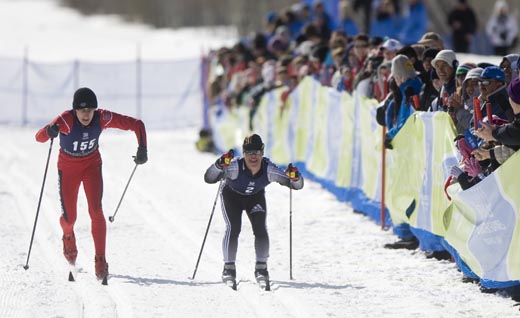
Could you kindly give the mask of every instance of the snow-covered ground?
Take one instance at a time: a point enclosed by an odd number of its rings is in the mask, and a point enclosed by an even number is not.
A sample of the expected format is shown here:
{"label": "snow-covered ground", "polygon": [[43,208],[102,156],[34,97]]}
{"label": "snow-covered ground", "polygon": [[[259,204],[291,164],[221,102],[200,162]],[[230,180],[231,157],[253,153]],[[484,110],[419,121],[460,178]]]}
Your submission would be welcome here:
{"label": "snow-covered ground", "polygon": [[[58,145],[54,144],[28,269],[24,270],[49,147],[34,140],[35,127],[1,126],[0,131],[3,140],[0,155],[0,317],[332,317],[518,317],[518,309],[509,298],[481,293],[477,285],[462,283],[460,274],[452,262],[427,259],[421,251],[399,251],[383,249],[383,245],[396,239],[390,232],[383,231],[367,218],[353,212],[347,204],[337,202],[333,196],[314,183],[308,182],[303,190],[293,192],[292,218],[293,232],[293,280],[289,279],[289,190],[274,183],[267,188],[268,221],[271,243],[270,273],[274,284],[272,292],[260,291],[253,282],[254,253],[251,228],[245,217],[239,244],[237,271],[242,282],[236,292],[219,282],[222,266],[221,245],[224,223],[217,205],[196,278],[191,279],[218,187],[203,183],[203,171],[217,159],[213,155],[196,152],[194,145],[198,127],[169,131],[148,130],[149,162],[137,169],[114,222],[108,222],[107,255],[111,273],[108,286],[99,285],[94,276],[94,251],[84,193],[80,192],[76,230],[79,254],[77,262],[79,271],[76,283],[67,281],[68,266],[62,255],[61,229],[58,222],[60,211],[56,165]],[[5,47],[10,48],[29,43],[42,59],[75,57],[59,37],[67,42],[77,24],[86,38],[96,38],[106,53],[92,52],[83,58],[128,58],[119,51],[121,44],[132,48],[135,44],[134,33],[142,35],[141,39],[154,37],[155,31],[139,26],[128,26],[103,17],[89,18],[60,26],[60,21],[80,17],[71,11],[57,8],[51,1],[5,1],[0,1],[0,19]],[[131,156],[135,154],[136,140],[132,133],[108,129],[100,140],[103,163],[104,188],[103,207],[107,217],[113,214],[134,166]],[[46,38],[54,51],[47,51],[33,31]],[[178,53],[192,56],[199,53],[198,44],[194,46]],[[179,41],[189,43],[193,30],[178,36]],[[30,25],[33,20],[41,24]],[[45,17],[44,23],[37,16]]]}

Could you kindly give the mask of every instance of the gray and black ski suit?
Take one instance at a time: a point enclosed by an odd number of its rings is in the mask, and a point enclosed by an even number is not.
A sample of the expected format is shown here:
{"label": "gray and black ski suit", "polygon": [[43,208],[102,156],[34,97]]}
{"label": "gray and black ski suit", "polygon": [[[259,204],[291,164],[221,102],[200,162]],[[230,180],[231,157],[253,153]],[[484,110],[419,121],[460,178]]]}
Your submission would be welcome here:
{"label": "gray and black ski suit", "polygon": [[204,176],[205,183],[215,183],[224,178],[220,196],[223,215],[226,225],[226,231],[223,240],[223,254],[225,263],[235,263],[238,245],[238,239],[241,229],[241,221],[242,211],[245,211],[251,223],[255,239],[256,262],[266,262],[269,255],[269,239],[266,226],[266,212],[265,187],[273,181],[296,190],[303,188],[304,182],[302,175],[295,181],[291,181],[285,172],[267,158],[262,158],[262,167],[254,177],[246,166],[243,158],[235,158],[226,168],[220,169],[216,164],[212,164],[207,170]]}

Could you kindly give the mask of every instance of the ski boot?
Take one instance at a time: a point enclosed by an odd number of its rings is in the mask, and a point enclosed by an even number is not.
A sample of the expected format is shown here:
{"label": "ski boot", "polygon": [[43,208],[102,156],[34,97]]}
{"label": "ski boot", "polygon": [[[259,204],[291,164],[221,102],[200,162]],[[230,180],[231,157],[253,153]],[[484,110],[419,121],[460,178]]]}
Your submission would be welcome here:
{"label": "ski boot", "polygon": [[105,256],[97,255],[95,257],[95,271],[97,279],[101,281],[103,285],[107,285],[108,271],[108,264],[106,261]]}
{"label": "ski boot", "polygon": [[70,233],[72,234],[64,234],[62,238],[63,244],[63,253],[69,264],[73,266],[75,264],[78,252],[77,251],[76,242],[75,238],[74,233]]}
{"label": "ski boot", "polygon": [[255,273],[254,271],[256,281],[257,281],[261,288],[267,291],[271,290],[270,289],[270,285],[269,274],[267,268],[267,264],[264,262],[257,262],[255,266]]}
{"label": "ski boot", "polygon": [[234,263],[226,263],[223,270],[222,275],[222,279],[225,284],[230,287],[234,290],[236,290],[237,286],[236,281],[236,267]]}

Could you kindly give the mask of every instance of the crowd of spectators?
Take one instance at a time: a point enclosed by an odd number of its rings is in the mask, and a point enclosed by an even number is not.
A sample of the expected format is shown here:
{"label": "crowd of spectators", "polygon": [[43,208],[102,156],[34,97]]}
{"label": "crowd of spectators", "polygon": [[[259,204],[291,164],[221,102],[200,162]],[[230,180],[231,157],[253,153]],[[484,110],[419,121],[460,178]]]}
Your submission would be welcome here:
{"label": "crowd of spectators", "polygon": [[[304,77],[310,77],[322,84],[340,92],[353,93],[376,99],[380,104],[377,113],[377,121],[388,128],[384,146],[392,150],[392,140],[411,114],[416,111],[435,112],[447,112],[453,120],[458,135],[454,142],[460,153],[460,164],[452,168],[448,184],[458,183],[464,190],[478,183],[499,166],[520,147],[520,57],[517,53],[504,55],[499,65],[494,65],[484,59],[475,64],[459,60],[456,51],[445,48],[443,38],[436,32],[423,32],[414,42],[403,42],[398,33],[391,37],[383,30],[380,35],[369,35],[357,32],[357,28],[350,18],[352,13],[348,1],[341,1],[343,22],[338,29],[329,29],[328,16],[320,2],[313,7],[297,4],[281,12],[268,14],[264,31],[257,33],[229,48],[222,48],[212,53],[209,59],[213,71],[209,79],[208,94],[211,105],[219,104],[227,108],[248,107],[253,117],[263,94],[278,87],[283,91],[278,105],[284,109],[288,95]],[[385,244],[387,248],[416,249],[419,245],[418,239],[409,231],[405,231],[396,243]],[[392,2],[381,0],[381,6],[385,6],[385,13],[377,11],[378,20],[392,19]],[[448,251],[433,251],[427,255],[439,259],[451,259]],[[422,0],[408,1],[408,11],[419,10],[413,6],[422,5]],[[453,35],[464,39],[473,31],[469,28]],[[468,43],[461,43],[460,51],[466,51]],[[452,25],[459,23],[453,16]],[[409,31],[418,31],[413,26]]]}

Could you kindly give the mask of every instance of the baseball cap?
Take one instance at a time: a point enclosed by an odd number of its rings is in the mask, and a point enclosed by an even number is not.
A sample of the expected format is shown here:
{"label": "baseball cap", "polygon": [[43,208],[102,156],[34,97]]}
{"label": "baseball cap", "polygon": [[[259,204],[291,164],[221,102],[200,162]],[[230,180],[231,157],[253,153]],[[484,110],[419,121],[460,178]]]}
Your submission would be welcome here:
{"label": "baseball cap", "polygon": [[502,69],[496,66],[487,66],[482,72],[480,76],[480,79],[492,79],[504,82],[505,80],[505,74]]}
{"label": "baseball cap", "polygon": [[388,39],[383,43],[381,47],[387,50],[392,51],[397,51],[403,47],[403,46],[398,40],[394,39]]}

